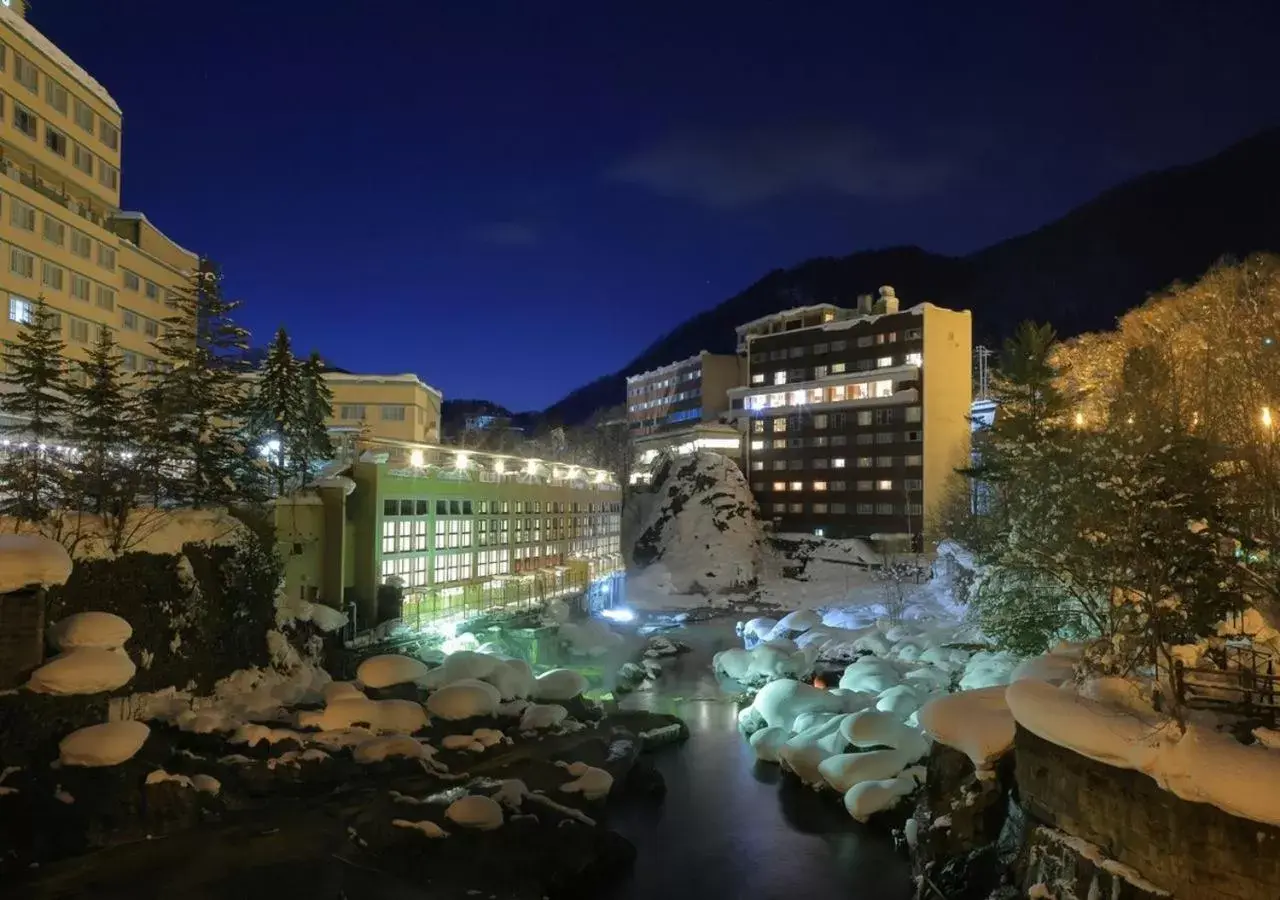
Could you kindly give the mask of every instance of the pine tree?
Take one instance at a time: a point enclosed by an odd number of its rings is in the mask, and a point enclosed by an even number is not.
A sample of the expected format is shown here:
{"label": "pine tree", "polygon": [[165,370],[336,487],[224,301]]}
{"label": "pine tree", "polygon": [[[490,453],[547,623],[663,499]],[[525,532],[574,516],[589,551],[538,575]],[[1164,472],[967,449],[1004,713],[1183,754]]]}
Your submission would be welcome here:
{"label": "pine tree", "polygon": [[223,297],[219,272],[204,259],[184,289],[168,302],[171,313],[164,320],[163,334],[153,344],[162,359],[162,367],[146,391],[146,401],[155,420],[148,432],[148,454],[169,501],[196,507],[224,504],[243,496],[251,483],[250,453],[242,440],[242,418],[245,408],[241,361],[247,346],[248,333],[233,322],[231,315],[239,304]]}
{"label": "pine tree", "polygon": [[302,467],[298,461],[305,461],[308,436],[306,429],[306,401],[304,389],[303,368],[293,354],[287,332],[282,326],[276,333],[250,400],[249,422],[255,442],[267,449],[265,453],[270,462],[278,493],[283,494],[291,471],[299,471]]}
{"label": "pine tree", "polygon": [[83,508],[113,520],[124,520],[134,506],[139,488],[138,470],[130,459],[138,440],[139,408],[136,396],[127,385],[121,356],[108,328],[102,327],[81,368],[85,381],[69,383],[67,437],[75,452],[70,468],[75,495]]}
{"label": "pine tree", "polygon": [[335,452],[328,429],[328,421],[332,414],[332,392],[323,376],[325,366],[319,354],[313,351],[302,365],[303,420],[301,429],[302,443],[294,455],[300,466],[300,481],[305,484],[310,480],[312,467],[316,462],[331,460]]}
{"label": "pine tree", "polygon": [[42,295],[23,318],[17,338],[6,355],[9,372],[3,379],[7,391],[0,396],[0,410],[15,421],[0,428],[9,445],[0,464],[0,481],[5,486],[0,509],[19,520],[42,522],[60,504],[64,479],[64,457],[58,447],[64,436],[67,382],[62,368],[64,347],[57,318],[49,312]]}

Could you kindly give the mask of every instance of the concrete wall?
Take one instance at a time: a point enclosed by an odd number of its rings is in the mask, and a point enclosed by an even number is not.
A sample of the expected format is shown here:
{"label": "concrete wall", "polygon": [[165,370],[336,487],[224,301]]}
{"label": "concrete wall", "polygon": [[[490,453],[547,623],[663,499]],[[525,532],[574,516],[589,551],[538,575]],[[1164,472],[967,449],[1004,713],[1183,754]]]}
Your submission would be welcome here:
{"label": "concrete wall", "polygon": [[746,358],[735,355],[726,355],[703,353],[701,365],[702,420],[713,420],[720,414],[729,409],[730,403],[727,393],[729,389],[745,384]]}
{"label": "concrete wall", "polygon": [[1185,801],[1160,788],[1148,775],[1098,763],[1019,728],[1016,735],[1017,782],[1021,800],[1032,818],[1096,845],[1109,857],[1138,871],[1146,880],[1184,900],[1274,900],[1280,896],[1280,829],[1230,815],[1211,805]]}
{"label": "concrete wall", "polygon": [[967,466],[970,461],[971,424],[968,420],[972,399],[972,317],[968,311],[952,311],[929,305],[925,307],[923,318],[924,336],[922,368],[921,372],[924,440],[923,501],[926,535],[934,533],[937,515],[957,469]]}

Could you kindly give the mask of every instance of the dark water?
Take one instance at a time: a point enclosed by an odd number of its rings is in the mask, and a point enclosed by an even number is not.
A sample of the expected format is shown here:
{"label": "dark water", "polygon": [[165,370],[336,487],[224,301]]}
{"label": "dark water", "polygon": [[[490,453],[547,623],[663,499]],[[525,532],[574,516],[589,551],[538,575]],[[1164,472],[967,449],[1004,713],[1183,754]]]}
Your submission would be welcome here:
{"label": "dark water", "polygon": [[739,644],[730,624],[711,622],[687,627],[671,635],[690,644],[694,650],[669,662],[656,691],[632,695],[623,704],[681,715],[690,728],[690,739],[685,745],[660,751],[655,761],[668,786],[664,803],[650,807],[625,806],[610,817],[610,825],[637,845],[635,874],[610,897],[655,899],[692,897],[761,900],[777,898],[859,898],[863,900],[905,900],[912,895],[908,862],[895,852],[888,837],[851,821],[835,794],[815,792],[781,776],[776,766],[758,764],[737,729],[737,703],[710,671],[712,653]]}

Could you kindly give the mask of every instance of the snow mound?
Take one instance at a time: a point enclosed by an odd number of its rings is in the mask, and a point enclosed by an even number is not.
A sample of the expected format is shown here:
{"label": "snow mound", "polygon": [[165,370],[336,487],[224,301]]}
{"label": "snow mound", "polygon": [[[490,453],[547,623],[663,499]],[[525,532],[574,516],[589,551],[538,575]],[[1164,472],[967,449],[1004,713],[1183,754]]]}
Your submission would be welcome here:
{"label": "snow mound", "polygon": [[324,686],[322,695],[326,703],[331,703],[341,699],[367,699],[364,694],[354,682],[341,682],[333,681]]}
{"label": "snow mound", "polygon": [[646,508],[632,556],[638,567],[661,568],[661,578],[653,581],[653,587],[671,594],[716,594],[748,585],[758,578],[762,556],[763,538],[753,495],[741,470],[731,459],[713,452],[697,451],[694,455],[663,459],[650,487],[654,501]]}
{"label": "snow mound", "polygon": [[507,701],[527,698],[534,690],[535,680],[532,670],[528,663],[520,659],[503,660],[487,675],[482,680],[494,686],[498,691],[502,700]]}
{"label": "snow mound", "polygon": [[312,602],[297,598],[286,600],[277,597],[276,612],[276,627],[283,627],[291,622],[311,622],[322,631],[328,633],[340,630],[348,624],[348,618],[346,614],[325,604]]}
{"label": "snow mound", "polygon": [[377,689],[405,683],[415,682],[427,676],[429,669],[424,663],[411,657],[395,654],[386,654],[371,657],[362,661],[357,668],[357,681],[366,686]]}
{"label": "snow mound", "polygon": [[531,704],[525,708],[519,726],[520,731],[530,731],[553,728],[560,725],[568,715],[566,708],[557,704]]}
{"label": "snow mound", "polygon": [[793,641],[779,638],[757,644],[751,649],[733,648],[716,654],[713,658],[713,669],[719,674],[743,684],[753,684],[780,678],[798,679],[804,677],[813,669],[813,655],[799,649]]}
{"label": "snow mound", "polygon": [[959,683],[960,690],[970,690],[1007,684],[1011,679],[1014,669],[1018,664],[1018,659],[1006,651],[993,652],[980,651],[972,656]]}
{"label": "snow mound", "polygon": [[1057,685],[1072,681],[1075,677],[1075,667],[1080,655],[1079,647],[1075,645],[1063,644],[1046,654],[1026,659],[1021,662],[1012,670],[1009,681],[1038,680]]}
{"label": "snow mound", "polygon": [[596,619],[589,619],[581,623],[567,622],[559,626],[558,637],[571,655],[592,657],[604,655],[624,642],[623,636],[611,630],[606,624]]}
{"label": "snow mound", "polygon": [[199,774],[192,776],[177,774],[172,774],[162,769],[157,769],[148,774],[144,784],[150,785],[169,782],[176,783],[183,787],[192,789],[215,796],[221,791],[221,783],[215,778],[206,774]]}
{"label": "snow mound", "polygon": [[432,748],[405,734],[393,734],[364,740],[353,749],[353,758],[355,762],[362,764],[381,762],[393,757],[400,757],[414,759],[429,759],[433,753]]}
{"label": "snow mound", "polygon": [[62,739],[59,744],[59,759],[62,764],[72,766],[94,767],[113,766],[131,759],[149,738],[150,730],[146,724],[138,721],[120,721],[90,726],[76,730]]}
{"label": "snow mound", "polygon": [[427,699],[427,709],[432,715],[448,720],[460,720],[475,716],[490,716],[496,714],[500,697],[497,689],[483,682],[464,680],[440,688],[432,693]]}
{"label": "snow mound", "polygon": [[588,686],[586,679],[581,673],[571,669],[553,669],[537,677],[533,687],[532,696],[537,700],[561,701],[570,700],[584,692]]}
{"label": "snow mound", "polygon": [[907,770],[893,779],[860,782],[851,787],[844,797],[844,804],[851,817],[860,822],[865,822],[874,814],[894,807],[903,799],[915,791],[925,781],[925,769],[921,765]]}
{"label": "snow mound", "polygon": [[435,839],[448,837],[448,833],[437,824],[429,820],[413,821],[397,818],[392,820],[391,824],[396,827],[416,830],[428,838]]}
{"label": "snow mound", "polygon": [[787,614],[775,624],[766,640],[789,637],[792,632],[805,632],[823,624],[821,613],[811,609],[802,609]]}
{"label": "snow mound", "polygon": [[774,763],[779,762],[781,750],[792,736],[791,731],[787,728],[779,726],[767,726],[752,733],[749,739],[750,745],[755,754],[758,761]]}
{"label": "snow mound", "polygon": [[780,678],[764,686],[756,695],[751,708],[758,712],[766,725],[784,727],[791,731],[797,717],[804,713],[840,713],[845,711],[845,702],[842,697],[801,682]]}
{"label": "snow mound", "polygon": [[978,771],[989,769],[992,763],[1013,747],[1015,723],[1005,698],[1006,689],[1002,685],[935,697],[922,707],[919,714],[919,721],[926,734],[935,741],[958,750],[968,756]]}
{"label": "snow mound", "polygon": [[605,770],[580,762],[568,763],[565,767],[570,775],[574,776],[572,780],[561,785],[559,789],[564,792],[571,793],[579,793],[589,800],[599,800],[607,796],[613,784],[613,776]]}
{"label": "snow mound", "polygon": [[32,673],[27,688],[35,692],[59,695],[93,694],[117,689],[128,683],[136,673],[136,666],[123,651],[86,647],[73,650],[55,657]]}
{"label": "snow mound", "polygon": [[93,611],[73,614],[58,621],[49,630],[50,641],[63,652],[81,648],[91,648],[112,650],[122,648],[132,635],[132,626],[124,619],[111,613]]}
{"label": "snow mound", "polygon": [[63,546],[56,541],[38,534],[2,534],[0,538],[0,593],[7,593],[34,586],[45,587],[64,584],[71,574],[72,564],[71,558]]}
{"label": "snow mound", "polygon": [[363,724],[376,731],[412,733],[426,726],[427,715],[421,704],[412,701],[393,699],[377,701],[358,696],[340,696],[318,711],[302,711],[297,714],[298,727],[314,728],[324,731],[339,731],[349,729],[354,725]]}
{"label": "snow mound", "polygon": [[451,803],[445,812],[446,818],[463,827],[481,830],[492,830],[502,826],[504,819],[501,804],[486,796],[478,795],[469,795],[460,798]]}
{"label": "snow mound", "polygon": [[818,765],[818,771],[829,787],[844,795],[854,786],[862,782],[894,779],[916,760],[910,751],[894,749],[885,749],[856,753],[837,754],[824,760]]}

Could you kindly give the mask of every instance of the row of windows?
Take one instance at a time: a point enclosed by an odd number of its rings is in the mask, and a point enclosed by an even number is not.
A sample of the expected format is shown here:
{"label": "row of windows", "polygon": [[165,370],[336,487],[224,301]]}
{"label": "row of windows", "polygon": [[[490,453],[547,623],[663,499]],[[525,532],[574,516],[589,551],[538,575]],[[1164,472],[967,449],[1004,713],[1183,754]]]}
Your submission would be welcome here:
{"label": "row of windows", "polygon": [[[39,96],[39,84],[42,76],[45,83],[45,100],[51,107],[64,116],[70,116],[81,130],[91,135],[97,134],[98,140],[113,151],[118,151],[120,144],[120,131],[104,118],[97,117],[89,106],[77,98],[70,96],[66,89],[55,79],[44,73],[32,62],[13,50],[13,76],[15,81],[34,95]],[[7,70],[10,48],[0,41],[0,71]]]}
{"label": "row of windows", "polygon": [[[859,515],[909,515],[918,516],[923,514],[923,504],[863,503],[856,504],[834,503],[808,503],[808,512],[818,515],[842,515],[852,513]],[[806,503],[789,503],[775,502],[770,505],[771,512],[778,514],[802,514],[806,512]]]}
{"label": "row of windows", "polygon": [[[97,342],[101,325],[51,308],[48,313],[51,325],[61,336],[64,319],[66,324],[66,339],[72,343],[87,344]],[[20,324],[29,324],[34,320],[37,301],[10,293],[8,307],[8,320]],[[124,370],[130,372],[147,372],[156,371],[160,365],[159,360],[131,350],[121,349]]]}
{"label": "row of windows", "polygon": [[[847,435],[834,435],[829,438],[825,436],[809,437],[780,437],[769,440],[755,439],[750,442],[751,451],[763,451],[767,449],[779,450],[786,449],[842,447],[847,445]],[[923,440],[923,432],[919,430],[902,432],[861,432],[855,435],[853,443],[858,446],[868,446],[876,444],[915,443]]]}
{"label": "row of windows", "polygon": [[[507,515],[511,513],[513,502],[515,515],[540,513],[545,512],[551,514],[620,512],[620,504],[616,502],[578,502],[529,500],[503,501],[496,500],[442,499],[437,498],[434,502],[436,516]],[[383,516],[425,516],[429,514],[432,501],[425,499],[384,499]]]}
{"label": "row of windows", "polygon": [[812,405],[877,398],[891,398],[894,392],[894,383],[892,379],[880,380],[794,390],[754,394],[748,396],[745,401],[746,408],[755,411],[771,408]]}
{"label": "row of windows", "polygon": [[[849,364],[842,362],[826,365],[817,365],[811,368],[797,368],[774,371],[770,380],[765,372],[754,372],[751,377],[751,385],[760,385],[768,383],[779,385],[820,379],[849,372]],[[892,355],[855,360],[852,371],[870,371],[880,368],[888,368],[902,365],[921,366],[923,361],[922,353],[917,351],[898,356]]]}
{"label": "row of windows", "polygon": [[[769,468],[776,471],[812,469],[843,469],[850,466],[850,460],[844,457],[835,458],[781,459],[773,459]],[[899,462],[908,467],[918,467],[923,465],[923,455],[908,455],[900,458],[893,456],[865,456],[853,458],[851,462],[853,468],[894,468]],[[757,459],[751,462],[751,471],[764,471],[766,461]]]}
{"label": "row of windows", "polygon": [[[92,177],[96,170],[98,183],[114,192],[119,190],[119,170],[105,161],[83,145],[70,139],[67,134],[46,121],[44,128],[44,145],[47,150],[64,159],[70,158],[75,168]],[[9,97],[9,104],[12,108],[11,119],[14,128],[32,141],[39,140],[39,117],[15,98]],[[0,117],[3,117],[4,95],[0,93]]]}
{"label": "row of windows", "polygon": [[[810,354],[815,356],[842,352],[848,349],[850,345],[848,341],[844,339],[753,353],[750,358],[751,366],[771,361],[800,358]],[[863,348],[898,343],[900,333],[893,331],[858,336],[853,342],[853,346]],[[918,340],[922,338],[922,329],[918,327],[904,330],[900,335],[903,341]]]}
{"label": "row of windows", "polygon": [[[843,481],[836,481],[816,480],[810,483],[802,481],[753,482],[752,487],[754,491],[763,492],[770,488],[775,492],[812,490],[817,491],[847,491],[849,482]],[[898,487],[907,491],[919,491],[923,489],[923,480],[911,478],[898,483],[891,479],[861,480],[853,482],[853,490],[860,492],[877,491],[890,491]]]}
{"label": "row of windows", "polygon": [[685,383],[698,380],[702,375],[700,367],[682,373],[678,373],[668,378],[658,381],[646,382],[629,390],[629,396],[639,396],[647,392],[667,389]]}
{"label": "row of windows", "polygon": [[[161,297],[161,288],[155,282],[142,278],[136,273],[130,270],[122,268],[124,288],[133,292],[144,292],[147,299],[158,302]],[[170,301],[174,299],[171,292],[165,292],[166,300]]]}
{"label": "row of windows", "polygon": [[[93,260],[100,268],[115,272],[117,258],[115,249],[100,242],[95,242],[86,234],[74,228],[68,229],[64,222],[44,213],[41,230],[42,240],[65,248],[67,234],[70,230],[70,249],[73,254],[87,260]],[[15,228],[35,234],[37,221],[37,210],[31,205],[9,194],[9,222]]]}
{"label": "row of windows", "polygon": [[[806,427],[814,430],[839,429],[846,427],[847,418],[845,413],[819,414],[793,414],[787,417],[777,417],[769,420],[759,419],[752,420],[752,433],[763,433],[770,431],[775,434],[801,430]],[[920,423],[922,416],[922,408],[918,406],[903,407],[886,407],[858,411],[851,416],[856,426],[889,425],[900,419],[908,423]]]}
{"label": "row of windows", "polygon": [[[350,421],[363,421],[367,419],[367,404],[347,404],[339,406],[339,419]],[[381,421],[407,421],[407,407],[402,404],[384,404],[379,406],[380,412]]]}
{"label": "row of windows", "polygon": [[688,390],[673,394],[633,404],[628,407],[629,412],[637,412],[652,408],[668,406],[672,404],[696,398],[701,395],[701,390]]}

